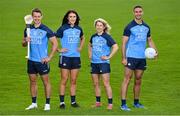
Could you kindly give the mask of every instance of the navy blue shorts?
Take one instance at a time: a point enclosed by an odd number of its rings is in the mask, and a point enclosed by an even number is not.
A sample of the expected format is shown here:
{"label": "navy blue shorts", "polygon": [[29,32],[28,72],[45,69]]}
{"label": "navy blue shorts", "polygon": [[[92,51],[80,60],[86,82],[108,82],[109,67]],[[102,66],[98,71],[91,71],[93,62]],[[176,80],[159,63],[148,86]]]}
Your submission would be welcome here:
{"label": "navy blue shorts", "polygon": [[146,70],[146,59],[144,59],[132,58],[128,57],[127,59],[127,63],[126,67],[130,68],[132,70],[139,70],[137,69],[142,70]]}
{"label": "navy blue shorts", "polygon": [[42,64],[41,62],[37,62],[29,60],[28,59],[27,66],[27,73],[30,74],[35,74],[39,73],[41,75],[48,74],[50,70],[50,68],[49,64]]}
{"label": "navy blue shorts", "polygon": [[101,74],[110,73],[111,69],[110,71],[110,64],[108,63],[91,63],[91,74]]}
{"label": "navy blue shorts", "polygon": [[81,62],[80,57],[72,57],[60,56],[59,61],[59,67],[65,69],[70,69],[68,70],[75,69],[80,69],[81,67]]}

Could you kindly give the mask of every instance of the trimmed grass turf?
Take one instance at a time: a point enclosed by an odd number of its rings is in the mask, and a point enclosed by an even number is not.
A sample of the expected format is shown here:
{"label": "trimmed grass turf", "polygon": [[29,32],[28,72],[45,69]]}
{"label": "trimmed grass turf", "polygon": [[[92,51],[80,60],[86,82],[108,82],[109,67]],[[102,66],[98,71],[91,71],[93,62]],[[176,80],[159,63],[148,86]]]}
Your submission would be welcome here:
{"label": "trimmed grass turf", "polygon": [[[68,114],[94,115],[103,114],[113,115],[114,114],[122,114],[126,115],[133,114],[180,114],[180,98],[179,100],[180,92],[180,62],[179,60],[180,56],[179,52],[180,46],[178,45],[180,42],[179,28],[180,24],[180,9],[179,7],[180,1],[176,0],[148,0],[150,1],[136,0],[131,1],[123,0],[45,0],[28,0],[30,1],[18,0],[10,1],[2,0],[0,2],[0,72],[0,114],[50,114],[48,115],[59,114],[63,115]],[[69,86],[68,84],[65,100],[67,107],[65,110],[59,110],[59,101],[58,92],[59,80],[58,55],[56,54],[51,63],[51,71],[50,75],[52,87],[51,108],[51,112],[44,112],[43,107],[45,102],[42,84],[40,77],[38,81],[38,103],[39,107],[37,110],[25,111],[24,108],[28,106],[31,102],[29,90],[29,81],[26,72],[26,60],[24,57],[26,54],[26,49],[21,47],[21,40],[23,35],[24,25],[23,17],[31,11],[33,7],[38,7],[42,9],[44,16],[43,23],[49,26],[54,32],[58,28],[65,13],[69,9],[73,9],[77,10],[81,18],[81,23],[86,39],[85,45],[81,55],[82,63],[82,67],[78,78],[77,89],[77,100],[82,107],[78,109],[70,108]],[[111,83],[113,91],[114,100],[114,107],[112,111],[106,111],[107,101],[103,85],[102,88],[102,97],[103,107],[96,109],[90,107],[95,101],[94,92],[91,79],[89,74],[90,70],[87,52],[87,45],[90,37],[95,31],[93,24],[94,19],[101,17],[107,20],[112,27],[111,33],[119,45],[121,44],[121,38],[124,26],[128,24],[133,19],[132,10],[133,6],[139,4],[144,7],[144,20],[151,26],[151,33],[159,52],[159,56],[158,60],[147,60],[148,68],[144,75],[143,80],[141,96],[141,101],[148,109],[136,109],[132,108],[133,98],[132,90],[133,84],[133,79],[129,87],[128,96],[128,104],[132,110],[131,112],[124,112],[119,109],[120,104],[119,95],[120,86],[123,78],[123,68],[121,64],[121,56],[119,51],[111,60],[111,66],[112,70],[111,77]]]}

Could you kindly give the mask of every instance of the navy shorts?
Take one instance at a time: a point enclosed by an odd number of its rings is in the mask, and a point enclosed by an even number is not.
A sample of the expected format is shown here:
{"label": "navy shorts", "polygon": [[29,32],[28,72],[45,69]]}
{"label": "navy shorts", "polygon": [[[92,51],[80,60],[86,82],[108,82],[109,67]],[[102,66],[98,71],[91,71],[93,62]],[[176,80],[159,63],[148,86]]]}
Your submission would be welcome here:
{"label": "navy shorts", "polygon": [[110,71],[110,64],[108,63],[91,63],[91,74],[101,74],[110,73],[111,69]]}
{"label": "navy shorts", "polygon": [[35,74],[39,73],[41,75],[48,74],[50,70],[50,68],[49,64],[42,64],[41,62],[37,62],[29,60],[28,59],[27,66],[27,73],[30,74]]}
{"label": "navy shorts", "polygon": [[128,57],[127,59],[127,63],[126,67],[130,68],[132,70],[139,70],[137,69],[142,70],[146,70],[146,59],[144,59],[132,58]]}
{"label": "navy shorts", "polygon": [[80,57],[72,57],[60,56],[59,61],[59,67],[63,69],[70,69],[68,70],[75,69],[80,69],[81,67],[81,62]]}

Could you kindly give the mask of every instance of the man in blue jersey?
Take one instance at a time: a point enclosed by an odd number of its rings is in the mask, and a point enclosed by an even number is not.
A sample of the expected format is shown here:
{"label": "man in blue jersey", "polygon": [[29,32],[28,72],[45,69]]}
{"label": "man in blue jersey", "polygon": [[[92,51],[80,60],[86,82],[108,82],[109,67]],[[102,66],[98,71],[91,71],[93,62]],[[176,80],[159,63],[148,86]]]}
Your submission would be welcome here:
{"label": "man in blue jersey", "polygon": [[146,68],[146,64],[145,53],[146,43],[148,43],[148,45],[156,50],[157,53],[157,50],[153,41],[151,37],[150,31],[150,27],[142,20],[143,10],[144,9],[140,6],[135,6],[133,10],[134,16],[135,17],[133,21],[132,21],[125,27],[123,35],[122,44],[122,63],[125,67],[124,79],[122,83],[121,92],[121,100],[122,104],[121,105],[121,109],[126,111],[130,111],[130,110],[126,104],[126,97],[129,83],[132,77],[132,76],[134,72],[135,77],[134,88],[133,87],[134,95],[134,107],[137,108],[144,108],[144,107],[139,101],[140,92],[141,84],[141,80],[143,73]]}
{"label": "man in blue jersey", "polygon": [[[37,108],[37,104],[36,100],[37,94],[37,74],[39,74],[40,75],[44,85],[45,90],[46,102],[44,108],[44,110],[50,110],[50,101],[51,87],[48,74],[50,70],[49,63],[48,65],[49,62],[52,58],[57,49],[58,44],[53,32],[46,26],[41,23],[42,15],[42,13],[40,9],[36,8],[32,10],[32,15],[34,24],[30,26],[30,37],[31,38],[27,37],[26,30],[26,28],[24,32],[24,38],[22,42],[23,47],[27,46],[27,42],[30,42],[30,56],[27,63],[27,72],[29,76],[30,84],[30,90],[32,98],[32,104],[25,109],[28,110]],[[50,41],[52,45],[52,48],[50,53],[48,56],[48,41]]]}

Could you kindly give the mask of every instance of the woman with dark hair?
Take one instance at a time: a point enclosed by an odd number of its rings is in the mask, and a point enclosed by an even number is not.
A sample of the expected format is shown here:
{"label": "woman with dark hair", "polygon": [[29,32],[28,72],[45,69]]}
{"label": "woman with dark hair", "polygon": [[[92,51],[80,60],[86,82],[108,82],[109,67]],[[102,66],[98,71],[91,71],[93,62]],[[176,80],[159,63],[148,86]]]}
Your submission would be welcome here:
{"label": "woman with dark hair", "polygon": [[78,14],[77,12],[73,10],[69,10],[64,16],[61,27],[57,30],[56,35],[57,38],[60,38],[61,48],[57,50],[60,54],[59,65],[61,74],[60,89],[59,98],[60,96],[60,109],[64,109],[65,108],[65,104],[64,100],[66,84],[69,77],[70,79],[70,88],[71,102],[71,106],[74,107],[79,107],[79,106],[76,102],[76,82],[81,64],[80,57],[80,53],[82,49],[84,42],[85,38],[84,40],[83,32],[79,24],[80,19]]}
{"label": "woman with dark hair", "polygon": [[74,25],[79,25],[80,18],[77,12],[73,10],[69,10],[64,16],[62,23],[61,27],[62,26],[65,24],[68,24],[69,22],[68,17],[70,13],[72,13],[76,15],[76,20]]}

